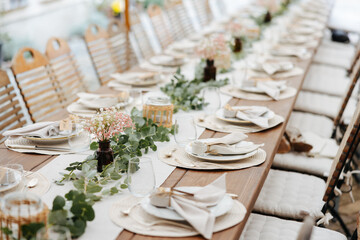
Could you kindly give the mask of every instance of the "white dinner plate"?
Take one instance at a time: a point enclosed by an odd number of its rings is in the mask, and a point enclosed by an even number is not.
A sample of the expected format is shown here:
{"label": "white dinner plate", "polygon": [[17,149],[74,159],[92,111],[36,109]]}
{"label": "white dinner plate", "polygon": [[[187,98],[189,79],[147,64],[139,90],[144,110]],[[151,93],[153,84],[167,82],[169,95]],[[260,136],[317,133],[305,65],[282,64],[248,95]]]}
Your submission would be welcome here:
{"label": "white dinner plate", "polygon": [[[21,177],[21,172],[17,171],[18,170],[8,169],[9,170],[13,172],[14,174],[15,181],[14,182],[9,184],[9,185],[4,186],[0,184],[0,192],[8,191],[9,190],[16,187],[17,186],[18,186],[21,181],[22,175]],[[4,168],[0,170],[1,171],[7,171]]]}
{"label": "white dinner plate", "polygon": [[185,62],[186,61],[182,58],[175,58],[171,56],[167,55],[159,55],[151,57],[149,61],[153,64],[156,65],[171,67],[177,67],[183,65]]}
{"label": "white dinner plate", "polygon": [[[143,199],[140,204],[144,211],[151,215],[161,218],[169,220],[178,221],[184,221],[185,219],[180,215],[172,208],[171,207],[165,208],[157,207],[151,204],[150,201],[150,195],[149,195]],[[209,207],[209,209],[213,214],[216,218],[217,217],[221,216],[227,213],[232,208],[233,204],[233,200],[230,196],[226,194],[222,200],[216,205],[211,207]],[[189,192],[195,192],[195,191],[200,189],[200,187],[177,187],[177,189]]]}
{"label": "white dinner plate", "polygon": [[[219,119],[230,123],[245,124],[252,123],[249,121],[247,121],[239,119],[235,117],[233,118],[229,118],[224,116],[224,109],[222,108],[218,110],[215,115]],[[275,113],[273,111],[269,110],[264,116],[268,118],[266,119],[271,119],[275,117]],[[236,110],[240,110],[245,108],[247,107],[237,106],[239,107],[234,106],[236,107],[231,107]]]}
{"label": "white dinner plate", "polygon": [[77,134],[77,132],[73,132],[68,135],[63,135],[55,136],[44,138],[28,136],[24,136],[22,137],[35,143],[37,143],[41,144],[48,143],[55,144],[64,142],[71,138],[75,137]]}
{"label": "white dinner plate", "polygon": [[[233,155],[214,155],[207,153],[201,156],[193,153],[192,151],[191,142],[185,146],[185,152],[191,156],[195,157],[196,158],[208,161],[221,162],[232,161],[236,161],[248,158],[254,155],[258,152],[258,149],[255,150],[251,152],[245,154]],[[235,144],[238,145],[252,145],[255,143],[244,141],[239,142],[241,143]]]}
{"label": "white dinner plate", "polygon": [[[283,61],[285,62],[277,62],[275,63],[280,65],[278,69],[273,73],[275,74],[280,72],[284,72],[292,70],[294,68],[294,64],[291,62]],[[256,71],[265,72],[266,72],[263,68],[261,63],[251,63],[250,67],[252,67],[250,68]]]}
{"label": "white dinner plate", "polygon": [[94,101],[89,101],[84,99],[80,99],[82,100],[77,102],[79,103],[85,107],[85,108],[95,110],[102,108],[109,107],[113,107],[120,108],[125,107],[132,103],[134,99],[131,97],[129,97],[126,101],[118,103],[113,106],[101,106],[100,104],[97,106],[92,106],[93,102]]}
{"label": "white dinner plate", "polygon": [[[160,77],[160,76],[155,75],[151,76],[151,73],[147,72],[131,72],[129,73],[117,74],[112,74],[111,77],[114,78],[116,82],[137,87],[143,87],[155,85],[162,81]],[[150,76],[146,79],[145,76]]]}

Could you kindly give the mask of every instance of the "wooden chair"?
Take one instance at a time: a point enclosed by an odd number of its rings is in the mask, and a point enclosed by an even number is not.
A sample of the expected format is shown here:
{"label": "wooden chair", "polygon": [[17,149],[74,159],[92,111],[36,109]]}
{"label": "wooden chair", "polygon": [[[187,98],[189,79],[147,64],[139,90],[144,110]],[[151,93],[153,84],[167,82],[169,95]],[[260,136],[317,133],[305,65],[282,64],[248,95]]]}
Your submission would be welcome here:
{"label": "wooden chair", "polygon": [[28,47],[26,47],[19,50],[13,59],[11,68],[20,91],[30,115],[32,121],[36,122],[47,119],[49,117],[54,115],[64,107],[64,100],[62,96],[58,82],[50,67],[48,59],[38,51]]}
{"label": "wooden chair", "polygon": [[170,21],[172,30],[176,40],[180,40],[184,38],[190,34],[190,33],[191,32],[187,33],[185,28],[182,24],[181,18],[180,17],[182,13],[180,13],[184,10],[185,10],[183,5],[182,0],[167,0],[165,3],[164,8],[168,17]]}
{"label": "wooden chair", "polygon": [[172,43],[173,43],[175,37],[170,29],[168,24],[165,21],[162,9],[158,6],[156,5],[152,5],[148,8],[147,12],[149,16],[154,30],[160,43],[162,48],[165,49]]}
{"label": "wooden chair", "polygon": [[[176,12],[176,18],[180,23],[183,32],[185,37],[189,36],[189,35],[194,33],[195,31],[194,27],[189,16],[186,8],[183,2],[183,0],[168,0],[165,4],[165,8],[170,14],[169,9],[174,9],[172,10]],[[174,25],[177,24],[172,18],[169,13],[170,22]]]}
{"label": "wooden chair", "polygon": [[58,38],[53,37],[49,39],[47,43],[45,55],[49,58],[50,66],[57,80],[60,87],[60,91],[63,96],[65,105],[69,105],[77,99],[76,93],[82,91],[86,91],[86,86],[83,80],[83,77],[78,64],[69,46],[65,40]]}
{"label": "wooden chair", "polygon": [[100,81],[101,85],[107,84],[111,79],[110,75],[118,71],[116,64],[115,65],[116,60],[113,55],[111,50],[111,46],[109,40],[109,36],[108,32],[104,29],[95,24],[91,24],[86,31],[85,36],[85,40],[87,47],[89,53],[94,66],[98,77]]}
{"label": "wooden chair", "polygon": [[148,59],[148,58],[152,57],[155,53],[152,47],[149,39],[141,22],[139,15],[134,11],[130,11],[130,18],[131,32],[134,37],[135,41],[136,39],[136,44],[139,48],[141,53],[142,58]]}
{"label": "wooden chair", "polygon": [[0,70],[0,143],[2,143],[5,139],[2,134],[6,130],[14,128],[18,128],[23,126],[27,123],[22,112],[20,104],[17,98],[12,85],[11,84],[7,74],[5,70]]}
{"label": "wooden chair", "polygon": [[213,18],[211,8],[209,2],[209,0],[192,0],[192,2],[196,11],[198,15],[198,19],[202,27],[207,25],[211,22]]}
{"label": "wooden chair", "polygon": [[114,62],[119,72],[123,72],[138,64],[136,56],[131,45],[131,43],[125,27],[120,21],[114,20],[109,23],[108,28],[109,42],[111,49],[111,53],[115,62]]}

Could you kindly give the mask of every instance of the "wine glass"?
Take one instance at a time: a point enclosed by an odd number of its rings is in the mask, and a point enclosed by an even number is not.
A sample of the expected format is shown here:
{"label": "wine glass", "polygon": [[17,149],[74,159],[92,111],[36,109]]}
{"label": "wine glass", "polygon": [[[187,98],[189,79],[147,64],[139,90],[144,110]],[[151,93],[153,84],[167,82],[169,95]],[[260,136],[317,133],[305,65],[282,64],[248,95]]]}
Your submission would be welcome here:
{"label": "wine glass", "polygon": [[4,167],[4,172],[6,175],[6,180],[1,184],[5,185],[12,184],[15,180],[16,182],[16,177],[15,172],[19,172],[17,173],[20,174],[20,183],[23,181],[24,177],[24,170],[23,165],[19,164],[6,164],[1,166],[3,169]]}
{"label": "wine glass", "polygon": [[245,59],[241,61],[238,66],[240,66],[234,72],[233,70],[232,77],[232,84],[233,86],[238,88],[242,86],[242,84],[246,79],[247,81],[248,68],[247,59],[246,61]]}
{"label": "wine glass", "polygon": [[152,163],[152,159],[149,157],[135,157],[130,159],[128,165],[127,180],[128,178],[128,189],[134,196],[139,197],[143,197],[147,195],[153,191],[155,187],[155,176]]}
{"label": "wine glass", "polygon": [[174,137],[176,142],[180,147],[184,147],[189,143],[197,139],[197,134],[193,116],[187,115],[181,115],[175,118],[175,130]]}
{"label": "wine glass", "polygon": [[205,115],[213,115],[221,106],[221,102],[220,97],[219,88],[215,87],[207,87],[202,90],[202,96],[204,100],[205,106],[204,104],[204,109]]}
{"label": "wine glass", "polygon": [[65,227],[57,225],[55,225],[48,227],[44,227],[39,230],[36,235],[36,240],[71,240],[71,235],[69,229]]}
{"label": "wine glass", "polygon": [[129,92],[130,97],[134,98],[133,99],[133,106],[141,110],[143,105],[143,99],[142,90],[140,89],[133,88],[135,89],[130,89]]}
{"label": "wine glass", "polygon": [[75,127],[75,131],[69,136],[68,140],[68,144],[70,148],[71,151],[76,152],[80,152],[84,151],[89,150],[91,141],[91,137],[89,132],[84,129],[84,123],[76,123]]}

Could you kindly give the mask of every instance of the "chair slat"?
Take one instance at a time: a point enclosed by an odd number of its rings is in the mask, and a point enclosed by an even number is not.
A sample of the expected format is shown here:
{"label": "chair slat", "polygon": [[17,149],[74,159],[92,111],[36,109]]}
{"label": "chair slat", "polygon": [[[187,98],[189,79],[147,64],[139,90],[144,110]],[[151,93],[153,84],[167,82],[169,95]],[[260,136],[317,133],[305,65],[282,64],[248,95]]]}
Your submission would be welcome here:
{"label": "chair slat", "polygon": [[192,2],[196,11],[197,12],[199,21],[201,26],[205,26],[209,24],[212,20],[213,18],[209,2],[209,0],[192,0]]}

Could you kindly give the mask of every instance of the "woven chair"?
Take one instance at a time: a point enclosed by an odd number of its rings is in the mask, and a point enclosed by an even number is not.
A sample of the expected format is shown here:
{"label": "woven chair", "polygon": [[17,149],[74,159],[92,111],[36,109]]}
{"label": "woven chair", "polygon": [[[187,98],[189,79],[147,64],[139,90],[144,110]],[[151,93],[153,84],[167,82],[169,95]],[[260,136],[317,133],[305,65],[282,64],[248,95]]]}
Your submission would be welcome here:
{"label": "woven chair", "polygon": [[104,29],[95,24],[91,24],[86,31],[85,36],[85,40],[89,54],[90,54],[92,62],[95,68],[98,78],[100,81],[101,85],[107,84],[111,78],[110,74],[117,72],[116,60],[113,55],[111,50],[111,46],[109,40],[109,36],[108,32]]}
{"label": "woven chair", "polygon": [[211,9],[209,2],[209,0],[192,0],[192,3],[197,13],[199,22],[202,27],[206,26],[207,25],[213,20],[213,17]]}
{"label": "woven chair", "polygon": [[6,71],[0,69],[0,143],[2,143],[5,139],[2,134],[5,131],[9,129],[22,127],[27,123],[22,112],[21,107],[13,87],[11,84]]}
{"label": "woven chair", "polygon": [[254,207],[254,211],[260,213],[290,219],[298,220],[303,219],[305,215],[309,215],[317,220],[323,217],[327,210],[339,221],[348,237],[350,234],[342,220],[335,210],[333,200],[335,196],[335,187],[342,187],[338,185],[341,172],[346,164],[351,158],[356,149],[360,137],[359,132],[360,126],[360,104],[357,105],[356,111],[345,133],[336,156],[332,164],[326,184],[323,179],[305,174],[276,170],[270,170],[266,180],[257,200]]}
{"label": "woven chair", "polygon": [[38,122],[44,120],[58,113],[64,106],[64,102],[57,79],[51,69],[48,59],[38,51],[31,48],[26,47],[21,49],[20,49],[14,57],[12,61],[11,69],[15,77],[16,82],[30,115],[32,122]]}
{"label": "woven chair", "polygon": [[66,41],[62,39],[53,37],[49,39],[48,43],[47,43],[45,55],[49,58],[50,66],[59,84],[64,100],[64,105],[69,105],[77,99],[76,93],[87,90],[86,86],[83,80],[83,76],[81,72],[78,64],[75,57]]}
{"label": "woven chair", "polygon": [[175,37],[170,29],[170,27],[165,20],[165,17],[162,10],[159,6],[155,5],[151,5],[148,9],[147,12],[151,21],[154,30],[162,48],[162,49],[166,49],[170,44],[174,42]]}
{"label": "woven chair", "polygon": [[184,38],[189,35],[191,31],[187,32],[186,28],[183,26],[181,17],[182,11],[186,11],[183,5],[183,4],[182,0],[167,0],[166,2],[165,0],[164,8],[167,15],[170,21],[173,34],[175,36],[175,40],[180,40]]}
{"label": "woven chair", "polygon": [[153,56],[155,53],[151,45],[149,37],[148,37],[142,24],[139,15],[134,11],[130,11],[130,19],[131,33],[134,37],[136,44],[140,50],[142,58],[147,59]]}
{"label": "woven chair", "polygon": [[115,62],[114,62],[119,72],[124,72],[137,65],[138,63],[137,59],[130,42],[129,36],[125,27],[119,20],[114,20],[109,23],[108,28],[109,40],[111,49],[111,53]]}

